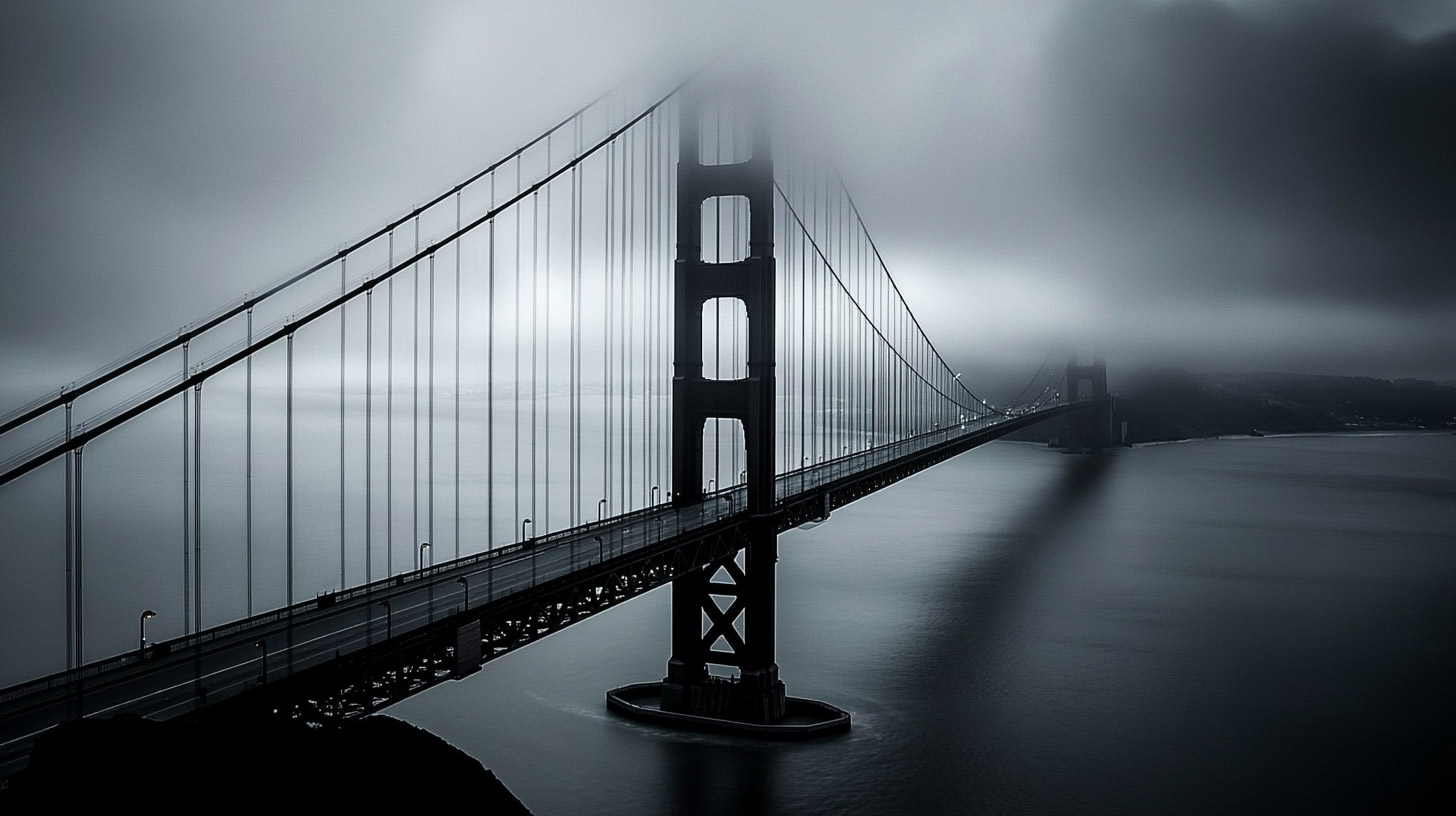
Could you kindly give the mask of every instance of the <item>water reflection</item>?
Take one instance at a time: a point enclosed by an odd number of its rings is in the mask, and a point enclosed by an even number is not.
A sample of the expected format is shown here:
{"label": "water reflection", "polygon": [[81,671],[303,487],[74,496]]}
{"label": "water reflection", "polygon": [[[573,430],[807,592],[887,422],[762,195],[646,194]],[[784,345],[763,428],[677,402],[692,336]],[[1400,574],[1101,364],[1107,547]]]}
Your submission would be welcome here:
{"label": "water reflection", "polygon": [[672,739],[662,739],[657,742],[664,773],[668,781],[670,812],[688,814],[759,814],[771,812],[780,795],[778,788],[779,757],[775,746],[765,746],[737,740],[684,742]]}

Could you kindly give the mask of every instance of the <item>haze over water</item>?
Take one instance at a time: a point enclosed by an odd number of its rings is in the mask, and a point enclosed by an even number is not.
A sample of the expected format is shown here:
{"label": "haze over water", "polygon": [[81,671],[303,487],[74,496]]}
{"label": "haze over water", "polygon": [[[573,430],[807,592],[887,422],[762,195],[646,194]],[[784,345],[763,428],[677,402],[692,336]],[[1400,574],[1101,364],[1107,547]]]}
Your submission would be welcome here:
{"label": "haze over water", "polygon": [[611,686],[661,677],[668,654],[668,589],[655,591],[490,663],[471,679],[438,687],[388,710],[444,737],[493,769],[537,814],[598,813],[1356,813],[1410,804],[1401,797],[1448,752],[1456,725],[1456,551],[1450,534],[1456,490],[1456,435],[1386,435],[1225,440],[1140,447],[1103,458],[1066,456],[1037,446],[998,443],[960,457],[835,513],[828,524],[783,535],[779,575],[779,662],[791,694],[828,700],[853,712],[854,730],[844,737],[800,744],[770,744],[649,728],[607,716],[602,693]]}

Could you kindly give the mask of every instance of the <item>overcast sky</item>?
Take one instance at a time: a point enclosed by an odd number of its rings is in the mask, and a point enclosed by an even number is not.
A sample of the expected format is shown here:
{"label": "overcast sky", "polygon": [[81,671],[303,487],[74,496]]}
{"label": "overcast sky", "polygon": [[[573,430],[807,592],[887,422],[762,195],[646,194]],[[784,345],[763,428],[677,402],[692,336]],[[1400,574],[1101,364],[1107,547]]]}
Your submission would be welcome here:
{"label": "overcast sky", "polygon": [[507,3],[50,3],[9,3],[0,36],[0,370],[6,405],[49,391],[345,243],[496,159],[624,78],[679,68],[718,49],[739,50],[784,69],[813,106],[882,253],[932,337],[955,363],[1038,361],[1049,351],[1105,355],[1114,367],[1166,362],[1204,370],[1278,370],[1456,379],[1456,3],[1397,0],[1377,3],[1141,0],[883,3],[687,3],[680,0]]}

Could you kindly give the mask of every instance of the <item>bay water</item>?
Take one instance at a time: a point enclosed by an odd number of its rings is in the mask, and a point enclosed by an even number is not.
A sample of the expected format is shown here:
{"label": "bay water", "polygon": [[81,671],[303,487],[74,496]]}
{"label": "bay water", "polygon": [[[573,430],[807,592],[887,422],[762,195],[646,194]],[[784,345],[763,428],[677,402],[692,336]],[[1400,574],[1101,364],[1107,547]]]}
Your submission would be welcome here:
{"label": "bay water", "polygon": [[667,660],[669,588],[661,588],[489,663],[477,674],[406,700],[386,711],[437,733],[490,767],[537,815],[580,814],[1355,813],[1413,808],[1456,762],[1456,434],[1398,434],[1227,439],[1145,446],[1101,456],[1074,456],[1028,444],[996,443],[957,458],[838,511],[823,525],[782,535],[778,575],[778,661],[790,694],[829,701],[854,715],[848,735],[800,743],[772,743],[644,726],[607,714],[603,693],[613,686],[661,678]]}

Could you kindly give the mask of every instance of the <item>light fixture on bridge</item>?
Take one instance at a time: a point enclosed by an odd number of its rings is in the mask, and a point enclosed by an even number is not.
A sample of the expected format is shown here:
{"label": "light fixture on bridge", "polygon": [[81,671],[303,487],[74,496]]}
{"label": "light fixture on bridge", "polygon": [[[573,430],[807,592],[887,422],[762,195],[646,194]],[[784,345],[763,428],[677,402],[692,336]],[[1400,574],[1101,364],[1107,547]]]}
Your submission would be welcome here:
{"label": "light fixture on bridge", "polygon": [[157,616],[155,611],[148,609],[141,613],[139,623],[139,654],[144,656],[146,641],[146,625],[147,621]]}
{"label": "light fixture on bridge", "polygon": [[527,526],[533,524],[532,518],[524,518],[522,521],[521,542],[528,541],[526,531]]}
{"label": "light fixture on bridge", "polygon": [[253,642],[254,647],[260,649],[261,668],[259,677],[260,682],[267,683],[268,668],[267,664],[268,652],[266,639],[261,638]]}
{"label": "light fixture on bridge", "polygon": [[429,542],[422,542],[419,547],[417,569],[423,569],[425,565],[424,560],[425,552],[431,549],[431,546]]}

